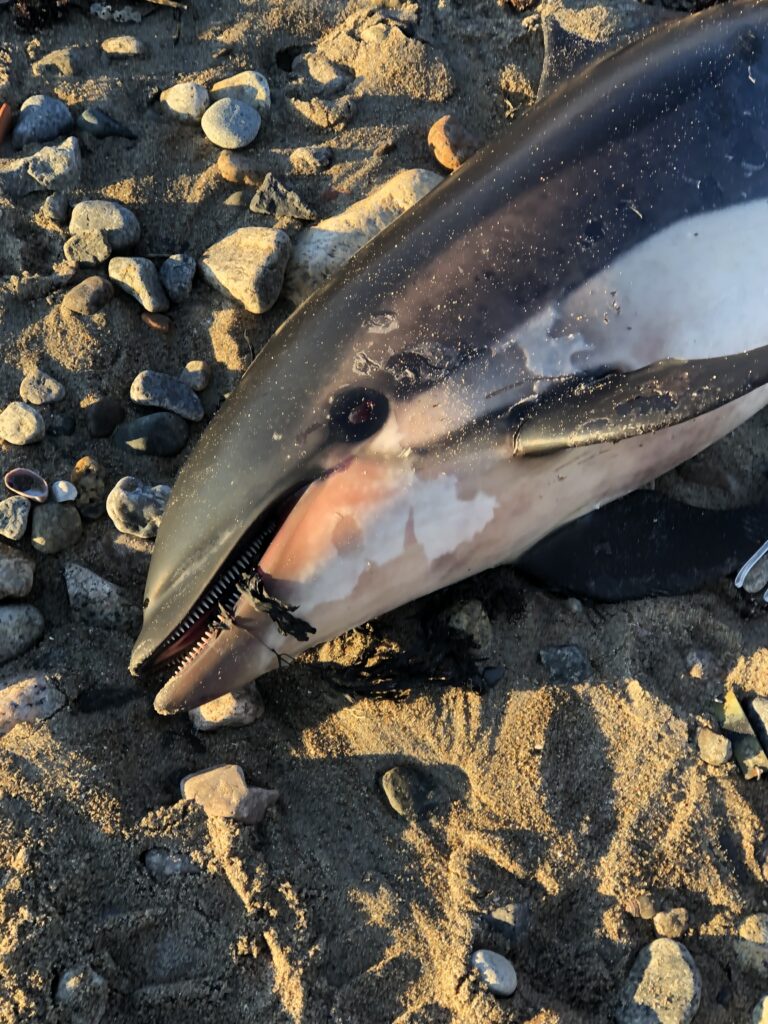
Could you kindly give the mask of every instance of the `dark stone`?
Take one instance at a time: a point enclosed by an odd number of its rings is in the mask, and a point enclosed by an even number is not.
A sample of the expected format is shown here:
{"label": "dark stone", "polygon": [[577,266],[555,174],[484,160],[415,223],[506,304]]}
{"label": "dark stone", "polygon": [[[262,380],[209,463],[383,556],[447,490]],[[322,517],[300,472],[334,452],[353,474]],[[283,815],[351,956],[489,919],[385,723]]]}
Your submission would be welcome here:
{"label": "dark stone", "polygon": [[92,315],[104,307],[114,297],[114,289],[110,281],[98,275],[92,275],[82,281],[67,292],[62,301],[62,307],[72,312],[84,315]]}
{"label": "dark stone", "polygon": [[138,452],[151,455],[168,457],[178,454],[186,445],[189,435],[189,430],[186,420],[170,412],[159,412],[136,419],[119,427],[113,435],[113,442],[131,452]]}
{"label": "dark stone", "polygon": [[592,675],[592,667],[587,657],[579,646],[573,644],[546,647],[539,651],[539,660],[546,670],[552,683],[573,685],[587,680]]}
{"label": "dark stone", "polygon": [[408,765],[395,767],[385,772],[381,779],[381,786],[392,809],[400,816],[408,820],[422,819],[446,803],[446,796],[437,782],[423,769]]}
{"label": "dark stone", "polygon": [[288,189],[277,179],[271,173],[267,173],[252,199],[250,205],[250,210],[255,213],[262,213],[277,218],[289,217],[301,220],[311,221],[316,219],[315,213],[307,207],[297,193]]}
{"label": "dark stone", "polygon": [[137,135],[128,128],[113,118],[105,111],[97,107],[88,107],[81,112],[77,119],[77,128],[101,139],[108,137],[119,137],[131,140],[137,140]]}
{"label": "dark stone", "polygon": [[74,434],[76,427],[76,422],[75,418],[71,413],[63,412],[55,412],[49,413],[45,412],[43,416],[46,426],[46,435],[54,437],[59,436],[68,437]]}
{"label": "dark stone", "polygon": [[124,421],[126,413],[124,408],[118,400],[112,397],[105,397],[86,408],[85,415],[87,428],[91,437],[96,438],[109,437],[118,425]]}

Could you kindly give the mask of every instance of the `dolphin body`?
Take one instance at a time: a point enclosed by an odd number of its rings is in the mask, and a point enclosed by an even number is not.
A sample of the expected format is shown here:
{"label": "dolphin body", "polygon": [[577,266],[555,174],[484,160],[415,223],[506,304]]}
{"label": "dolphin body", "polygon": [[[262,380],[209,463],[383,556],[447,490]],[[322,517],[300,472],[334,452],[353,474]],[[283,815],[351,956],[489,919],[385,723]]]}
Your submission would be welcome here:
{"label": "dolphin body", "polygon": [[154,701],[160,713],[187,709],[239,688],[300,651],[427,593],[520,556],[552,531],[666,472],[730,431],[768,403],[768,6],[754,2],[722,7],[676,22],[596,64],[558,89],[369,244],[285,322],[255,359],[181,471],[160,528],[146,584],[143,629],[132,654],[132,672],[163,669],[174,673]]}

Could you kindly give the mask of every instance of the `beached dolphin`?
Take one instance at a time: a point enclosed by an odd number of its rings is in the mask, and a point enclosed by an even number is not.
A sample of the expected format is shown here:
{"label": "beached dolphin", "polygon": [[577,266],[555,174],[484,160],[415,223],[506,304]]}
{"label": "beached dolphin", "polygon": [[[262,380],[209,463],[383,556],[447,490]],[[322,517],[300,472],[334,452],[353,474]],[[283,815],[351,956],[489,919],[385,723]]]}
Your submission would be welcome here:
{"label": "beached dolphin", "polygon": [[730,431],[768,403],[768,5],[725,5],[663,28],[567,82],[358,253],[332,282],[308,298],[267,343],[205,433],[179,476],[157,538],[146,587],[143,629],[133,652],[132,671],[175,671],[154,702],[161,713],[189,708],[243,686],[286,658],[397,606],[498,564],[513,562],[549,533],[662,474]]}

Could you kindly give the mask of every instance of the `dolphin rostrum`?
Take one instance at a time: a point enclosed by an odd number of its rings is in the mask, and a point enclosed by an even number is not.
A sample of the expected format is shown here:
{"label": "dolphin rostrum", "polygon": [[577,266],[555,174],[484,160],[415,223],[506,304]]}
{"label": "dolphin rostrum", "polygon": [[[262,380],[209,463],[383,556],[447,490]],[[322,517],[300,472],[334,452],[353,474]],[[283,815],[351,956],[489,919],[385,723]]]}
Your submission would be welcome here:
{"label": "dolphin rostrum", "polygon": [[512,562],[552,531],[666,472],[733,429],[768,401],[768,4],[725,5],[669,25],[599,62],[558,89],[359,252],[332,281],[311,296],[270,339],[205,433],[179,476],[160,528],[146,586],[143,629],[133,651],[132,671],[164,669],[173,674],[154,702],[160,713],[189,708],[241,687],[291,656],[397,606],[498,564]]}

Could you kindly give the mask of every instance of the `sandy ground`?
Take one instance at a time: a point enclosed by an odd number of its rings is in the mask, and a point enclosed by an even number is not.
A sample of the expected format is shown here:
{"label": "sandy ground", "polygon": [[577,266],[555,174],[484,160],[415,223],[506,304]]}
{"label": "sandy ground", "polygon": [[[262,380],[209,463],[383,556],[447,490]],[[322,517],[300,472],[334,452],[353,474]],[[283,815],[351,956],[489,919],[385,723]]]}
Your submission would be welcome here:
{"label": "sandy ground", "polygon": [[[108,982],[107,1022],[302,1022],[430,1024],[599,1024],[610,1021],[631,961],[655,933],[642,908],[686,907],[691,921],[683,938],[703,974],[703,998],[696,1024],[745,1023],[767,980],[743,972],[733,956],[733,937],[744,914],[767,909],[762,863],[768,809],[765,782],[744,782],[734,764],[710,769],[695,754],[695,725],[725,687],[768,696],[766,617],[728,584],[695,596],[575,610],[503,568],[408,608],[321,652],[323,662],[350,662],[368,645],[401,648],[423,642],[425,622],[467,598],[481,598],[492,623],[494,658],[507,666],[507,679],[486,694],[419,685],[399,700],[351,699],[333,686],[329,665],[298,664],[261,684],[266,715],[244,730],[197,735],[185,716],[162,720],[151,709],[151,694],[126,673],[132,634],[74,623],[61,577],[64,562],[72,559],[125,586],[138,608],[148,555],[120,544],[108,518],[89,524],[74,551],[38,560],[32,601],[46,617],[45,639],[2,671],[2,678],[30,669],[54,673],[68,705],[48,722],[16,728],[0,741],[0,1022],[69,1020],[52,997],[62,970],[86,962]],[[273,113],[254,148],[269,168],[281,173],[323,217],[333,214],[402,167],[431,166],[425,131],[437,117],[452,110],[488,139],[534,95],[543,53],[537,12],[520,14],[491,0],[423,2],[418,33],[390,54],[357,54],[368,84],[350,126],[330,133],[302,119],[286,101],[285,49],[312,46],[363,5],[332,0],[221,0],[215,5],[194,1],[183,15],[146,6],[143,24],[113,27],[74,8],[63,21],[32,36],[16,30],[8,8],[0,8],[0,95],[16,106],[28,95],[51,90],[74,107],[95,102],[135,129],[139,141],[84,139],[84,180],[73,198],[109,197],[130,205],[143,225],[140,253],[199,252],[251,215],[222,203],[233,189],[215,173],[216,152],[197,129],[169,123],[149,100],[180,77],[207,84],[247,66],[263,69],[273,88]],[[263,318],[248,315],[198,281],[169,338],[150,332],[126,296],[90,320],[62,316],[58,297],[26,299],[16,274],[49,272],[60,260],[65,235],[38,217],[41,195],[0,203],[0,405],[16,398],[22,373],[39,365],[65,384],[77,431],[23,452],[0,445],[3,468],[25,461],[51,478],[66,476],[79,456],[90,453],[108,469],[110,484],[128,472],[153,483],[172,482],[180,461],[131,457],[88,437],[80,408],[98,396],[126,396],[135,373],[149,367],[176,373],[191,358],[207,358],[216,368],[205,402],[211,410],[289,309],[283,302]],[[678,495],[721,507],[764,498],[768,417],[763,415],[659,485]],[[217,821],[178,799],[182,775],[223,761],[241,764],[250,783],[278,788],[282,799],[258,828]],[[426,765],[444,789],[443,805],[421,825],[396,817],[382,796],[378,777],[394,764]],[[509,954],[519,973],[519,992],[506,1002],[488,995],[467,967],[478,944]],[[553,685],[536,658],[541,646],[578,642],[593,663],[593,678],[577,686]],[[639,15],[633,2],[567,6],[562,17],[589,38],[623,30]],[[289,178],[286,157],[297,145],[331,144],[336,164],[316,177]],[[33,76],[30,62],[64,45],[80,47],[81,74],[49,81]],[[154,846],[188,854],[198,872],[157,882],[144,867],[143,854]],[[100,39],[127,30],[148,47],[146,59],[112,63],[97,49]],[[518,926],[505,935],[489,929],[483,915],[509,902],[519,904]]]}

